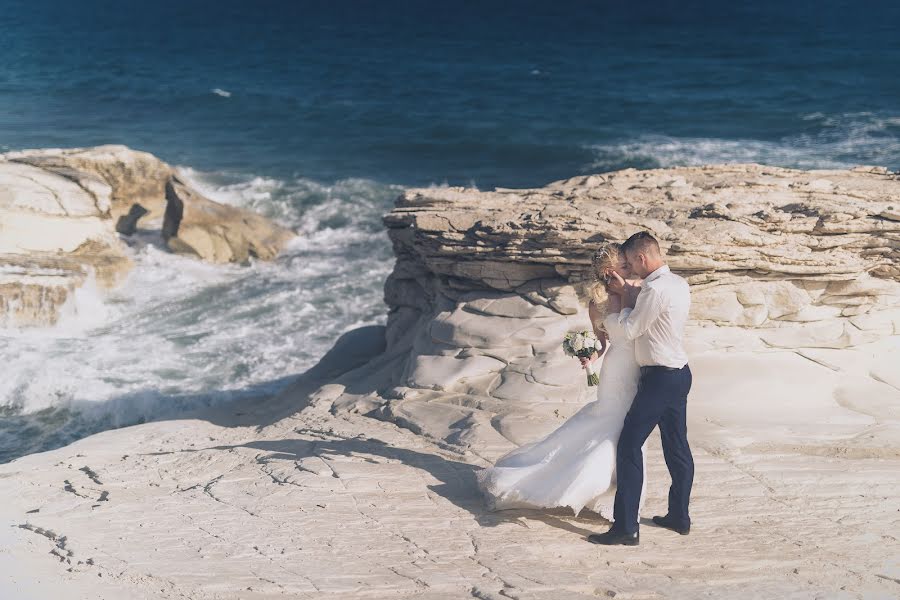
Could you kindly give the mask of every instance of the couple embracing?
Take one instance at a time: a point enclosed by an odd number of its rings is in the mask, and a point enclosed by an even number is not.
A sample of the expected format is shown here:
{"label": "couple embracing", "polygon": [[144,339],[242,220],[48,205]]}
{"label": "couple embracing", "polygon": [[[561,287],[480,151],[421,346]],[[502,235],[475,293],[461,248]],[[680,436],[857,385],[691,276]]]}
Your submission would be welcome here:
{"label": "couple embracing", "polygon": [[[590,542],[607,545],[639,545],[639,512],[644,496],[644,445],[653,428],[659,426],[665,460],[672,479],[668,497],[668,514],[652,518],[657,525],[688,535],[691,524],[688,507],[694,472],[694,464],[686,433],[686,403],[692,380],[682,340],[690,306],[688,282],[671,272],[663,259],[658,243],[648,232],[638,232],[621,244],[607,244],[594,255],[592,267],[594,278],[589,313],[595,332],[603,343],[603,358],[596,400],[589,403],[548,436],[510,452],[478,475],[480,488],[495,509],[569,507],[577,514],[586,507],[613,522],[608,532],[588,536]],[[599,356],[581,360],[584,367]]]}

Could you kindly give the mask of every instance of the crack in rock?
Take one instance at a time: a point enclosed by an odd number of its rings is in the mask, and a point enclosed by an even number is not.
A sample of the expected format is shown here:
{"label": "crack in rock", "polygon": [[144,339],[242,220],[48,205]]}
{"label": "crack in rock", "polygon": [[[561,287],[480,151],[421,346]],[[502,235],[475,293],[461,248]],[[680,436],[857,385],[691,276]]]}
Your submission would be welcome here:
{"label": "crack in rock", "polygon": [[64,491],[71,493],[79,497],[87,499],[91,499],[90,497],[80,493],[77,491],[69,480],[64,480]]}
{"label": "crack in rock", "polygon": [[79,471],[84,472],[89,479],[97,485],[103,485],[98,476],[96,472],[94,472],[89,466],[84,466],[79,469]]}
{"label": "crack in rock", "polygon": [[[106,490],[98,490],[94,489],[95,492],[99,492],[99,496],[95,499],[76,490],[73,484],[68,480],[64,480],[64,491],[71,493],[79,497],[93,500],[96,502],[107,502],[109,499],[109,492]],[[91,481],[101,485],[102,484],[94,472],[87,467],[80,469],[80,471],[86,472]],[[94,505],[95,507],[100,505]]]}
{"label": "crack in rock", "polygon": [[[465,532],[472,546],[473,554],[466,557],[487,571],[482,576],[486,575],[502,586],[502,588],[498,593],[505,596],[507,591],[514,591],[518,589],[506,580],[491,567],[483,562],[479,556],[479,547],[472,533],[467,531]],[[494,600],[489,595],[485,597],[486,592],[477,588],[473,588],[470,593],[473,597],[480,598],[486,598],[489,600]]]}
{"label": "crack in rock", "polygon": [[418,590],[422,590],[429,589],[431,586],[426,582],[420,578],[404,574],[394,567],[388,567],[389,570],[400,577],[412,581],[416,586]]}
{"label": "crack in rock", "polygon": [[[70,215],[62,200],[53,188],[27,175],[21,174],[20,176],[47,190],[50,193],[65,216],[70,216]],[[50,172],[44,169],[40,169],[46,172]]]}
{"label": "crack in rock", "polygon": [[[212,491],[212,487],[224,477],[224,473],[203,485],[203,492],[208,496],[217,502],[242,511],[253,517],[260,518],[259,515],[241,506],[226,501],[215,495]],[[197,487],[199,486],[192,486]],[[187,488],[192,489],[194,488]]]}
{"label": "crack in rock", "polygon": [[49,553],[55,556],[63,563],[71,564],[71,560],[75,553],[67,547],[67,537],[59,534],[51,530],[35,526],[29,523],[19,524],[18,528],[33,532],[46,538],[56,545]]}

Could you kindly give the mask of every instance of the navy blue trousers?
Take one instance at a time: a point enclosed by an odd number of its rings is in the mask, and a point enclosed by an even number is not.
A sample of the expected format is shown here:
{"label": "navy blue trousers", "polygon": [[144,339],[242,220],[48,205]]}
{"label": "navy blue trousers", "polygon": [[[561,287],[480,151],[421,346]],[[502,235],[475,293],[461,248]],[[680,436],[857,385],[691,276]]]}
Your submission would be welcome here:
{"label": "navy blue trousers", "polygon": [[668,369],[661,367],[642,367],[637,394],[626,416],[617,447],[616,467],[617,488],[614,507],[614,530],[630,533],[638,531],[640,496],[643,484],[643,465],[642,446],[655,427],[659,426],[664,456],[672,481],[668,497],[668,514],[678,526],[690,525],[688,508],[694,473],[694,464],[687,438],[686,417],[687,398],[692,382],[692,373],[687,365],[681,369]]}

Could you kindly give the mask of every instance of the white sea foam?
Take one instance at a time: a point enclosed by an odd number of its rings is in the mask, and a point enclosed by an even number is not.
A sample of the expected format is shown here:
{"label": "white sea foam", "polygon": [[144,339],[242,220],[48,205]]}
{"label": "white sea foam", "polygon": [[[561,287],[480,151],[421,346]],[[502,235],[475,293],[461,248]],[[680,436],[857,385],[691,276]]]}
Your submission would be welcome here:
{"label": "white sea foam", "polygon": [[210,92],[221,97],[227,98],[231,97],[232,93],[228,91],[220,88],[213,88]]}
{"label": "white sea foam", "polygon": [[[263,213],[300,233],[277,261],[244,267],[207,264],[166,252],[155,235],[129,239],[134,268],[126,282],[113,293],[103,293],[90,284],[72,296],[57,327],[42,330],[0,331],[0,356],[5,374],[0,383],[0,459],[60,443],[98,429],[171,416],[188,408],[239,398],[262,398],[285,384],[285,378],[309,368],[347,328],[384,322],[383,282],[393,266],[393,256],[380,220],[401,190],[359,178],[325,184],[304,178],[282,179],[225,172],[205,173],[182,167],[182,173],[210,198]],[[627,142],[593,147],[598,158],[592,169],[605,169],[612,165],[660,166],[749,161],[809,168],[844,167],[864,163],[896,167],[900,149],[900,117],[859,113],[835,116],[813,113],[799,118],[816,132],[772,141],[646,136]]]}
{"label": "white sea foam", "polygon": [[[256,262],[249,267],[208,264],[167,252],[153,235],[128,240],[135,267],[120,288],[106,295],[90,284],[77,292],[66,307],[58,326],[50,329],[0,332],[0,353],[7,375],[0,380],[0,410],[10,427],[0,427],[0,458],[21,453],[15,444],[35,444],[34,440],[19,439],[11,424],[32,414],[40,422],[37,428],[68,427],[66,434],[50,436],[58,443],[96,429],[167,417],[185,409],[238,398],[260,398],[286,384],[286,378],[310,368],[348,327],[384,322],[383,282],[393,266],[393,256],[380,219],[401,189],[355,178],[327,185],[304,179],[287,181],[226,173],[203,173],[183,168],[190,180],[213,199],[258,210],[300,233],[276,262]],[[47,416],[47,411],[68,411],[66,418]]]}
{"label": "white sea foam", "polygon": [[633,165],[645,167],[692,166],[721,163],[746,163],[751,162],[804,169],[831,168],[847,168],[863,164],[884,166],[894,169],[900,168],[900,117],[865,112],[829,116],[822,113],[801,114],[800,119],[820,126],[816,132],[789,136],[777,141],[766,141],[750,139],[736,140],[712,138],[680,138],[661,135],[646,135],[625,142],[592,146],[596,159],[589,170],[604,170],[622,165]]}
{"label": "white sea foam", "polygon": [[70,293],[66,301],[59,311],[59,319],[56,326],[52,328],[54,335],[75,335],[86,332],[110,320],[115,312],[112,306],[105,301],[104,294],[97,284],[94,274],[92,272],[83,284]]}

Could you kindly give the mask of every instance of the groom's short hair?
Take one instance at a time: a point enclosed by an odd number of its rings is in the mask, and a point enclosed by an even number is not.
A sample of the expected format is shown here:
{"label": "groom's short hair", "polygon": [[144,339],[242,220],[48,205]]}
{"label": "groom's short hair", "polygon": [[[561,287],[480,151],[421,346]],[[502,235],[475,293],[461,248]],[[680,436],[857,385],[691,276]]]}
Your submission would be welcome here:
{"label": "groom's short hair", "polygon": [[648,255],[660,255],[660,248],[656,239],[648,231],[641,231],[632,235],[621,245],[624,252],[641,253]]}

